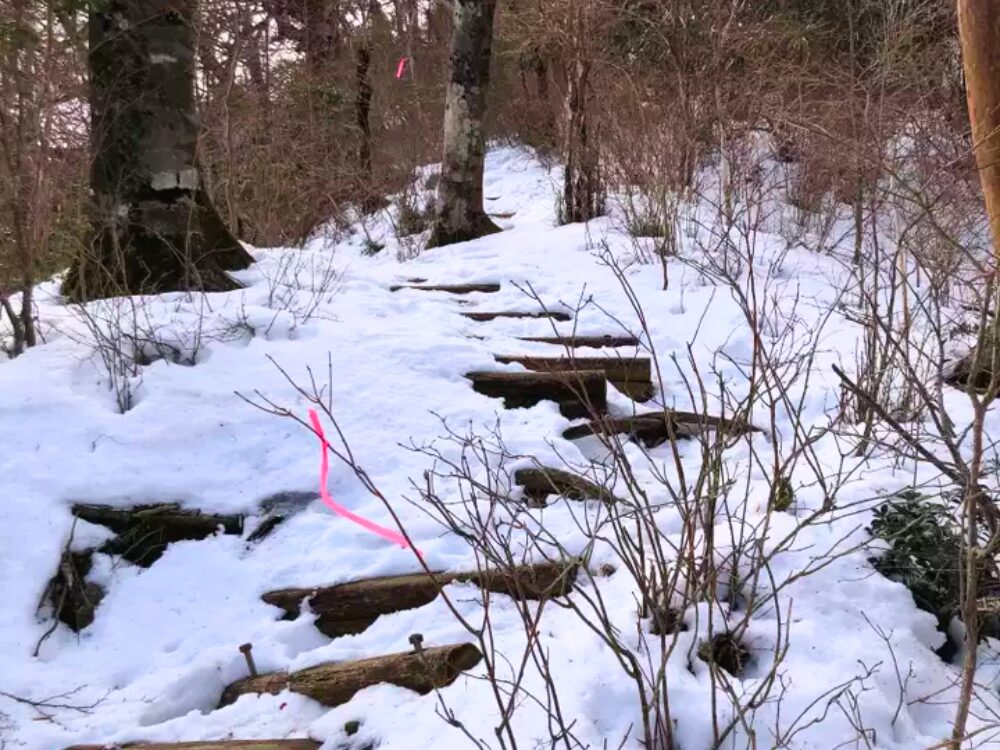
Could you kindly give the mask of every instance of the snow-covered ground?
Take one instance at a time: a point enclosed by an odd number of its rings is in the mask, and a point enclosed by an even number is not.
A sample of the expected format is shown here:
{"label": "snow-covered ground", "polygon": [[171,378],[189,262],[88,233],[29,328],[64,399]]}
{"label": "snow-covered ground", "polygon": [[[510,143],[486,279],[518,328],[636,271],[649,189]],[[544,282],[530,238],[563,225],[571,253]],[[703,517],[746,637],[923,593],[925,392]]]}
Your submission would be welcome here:
{"label": "snow-covered ground", "polygon": [[[497,708],[481,665],[437,695],[420,696],[389,684],[366,689],[345,705],[331,710],[299,695],[251,696],[216,711],[222,688],[247,674],[238,645],[249,641],[261,672],[408,650],[408,634],[421,632],[427,646],[469,640],[441,601],[381,618],[362,634],[330,640],[315,629],[308,614],[287,622],[259,596],[279,587],[321,585],[419,569],[413,556],[328,511],[318,499],[259,544],[233,535],[174,544],[146,570],[98,553],[92,578],[108,590],[93,623],[78,636],[62,625],[31,655],[49,623],[36,609],[74,524],[69,508],[77,501],[118,505],[171,501],[206,511],[257,514],[260,501],[279,492],[316,491],[319,451],[315,437],[294,422],[256,410],[238,395],[260,393],[304,418],[308,407],[274,365],[303,383],[310,367],[325,385],[329,356],[333,410],[357,460],[395,509],[432,569],[474,568],[475,558],[463,538],[445,531],[421,508],[413,485],[432,464],[426,454],[407,448],[444,435],[443,419],[456,430],[488,432],[498,423],[510,452],[548,462],[586,464],[595,442],[561,440],[567,421],[550,402],[515,411],[472,391],[464,372],[498,368],[493,353],[560,354],[549,345],[518,342],[514,337],[552,333],[548,320],[471,321],[460,312],[538,308],[522,288],[528,283],[548,308],[574,311],[575,320],[555,327],[580,334],[642,333],[621,283],[600,258],[603,248],[626,263],[633,248],[614,220],[555,227],[554,173],[523,150],[508,148],[489,153],[485,193],[505,232],[399,262],[400,247],[385,222],[368,228],[386,249],[369,258],[363,232],[299,249],[254,249],[258,264],[239,275],[245,290],[193,299],[183,295],[95,305],[94,312],[176,342],[194,366],[157,361],[117,380],[133,404],[122,414],[87,325],[56,301],[54,282],[38,292],[47,343],[0,367],[0,413],[5,427],[0,472],[0,692],[35,699],[71,692],[55,702],[94,708],[38,710],[0,695],[1,737],[10,749],[53,750],[73,744],[237,738],[312,737],[331,749],[346,741],[345,722],[360,720],[359,740],[389,750],[472,745],[436,712],[441,700],[484,746],[496,747]],[[797,726],[788,747],[930,748],[950,735],[958,670],[934,655],[943,638],[904,588],[874,573],[865,548],[855,549],[821,567],[815,562],[838,543],[845,551],[865,540],[865,511],[804,528],[772,567],[779,581],[812,566],[822,568],[782,590],[778,604],[755,614],[745,636],[752,663],[731,688],[748,696],[767,678],[777,636],[787,627],[789,651],[778,667],[781,680],[755,710],[753,747],[770,748]],[[687,235],[664,292],[659,265],[630,265],[624,274],[641,302],[664,377],[663,399],[671,406],[692,407],[682,376],[714,367],[732,394],[743,394],[754,339],[731,291],[687,263],[697,251]],[[858,330],[828,309],[835,306],[845,265],[835,256],[788,248],[778,234],[756,234],[753,276],[769,290],[758,302],[776,332],[789,322],[795,346],[817,342],[801,418],[805,426],[826,426],[841,394],[830,364],[853,365]],[[549,607],[538,633],[549,645],[561,708],[579,741],[592,747],[641,747],[635,687],[596,635],[572,611]],[[665,672],[679,749],[700,750],[712,747],[712,684],[706,664],[687,657],[706,625],[692,617]],[[849,476],[836,501],[847,506],[912,484],[924,470],[883,460],[842,462],[842,441],[830,434],[813,446],[826,471]],[[753,527],[767,516],[768,464],[752,461],[745,442],[726,454]],[[634,588],[626,575],[595,578],[624,641],[640,651]],[[329,488],[337,502],[390,527],[388,512],[345,467],[334,461]],[[589,543],[578,516],[601,510],[562,500],[536,512],[572,552]],[[824,500],[819,486],[793,474],[797,502],[791,513],[773,513],[769,533],[778,539]],[[520,653],[526,636],[512,603],[497,595],[491,619],[500,652]],[[413,276],[440,283],[500,282],[500,293],[464,296],[388,289]],[[529,702],[511,720],[520,747],[550,746],[544,712]],[[988,725],[999,710],[993,665],[982,667],[972,729]],[[670,449],[663,445],[646,458],[630,447],[640,480],[656,492],[657,464],[673,472]],[[108,531],[78,521],[73,548],[93,547]],[[453,587],[453,601],[472,618],[481,607],[472,589]],[[682,465],[695,474],[701,462],[697,443],[680,444]],[[680,534],[678,510],[664,507],[655,517],[668,534]],[[722,746],[748,747],[747,730],[739,726]],[[634,403],[612,391],[612,411],[628,414]],[[791,422],[779,411],[776,430],[788,445]],[[762,456],[772,456],[769,436],[757,435],[754,443]],[[834,707],[828,701],[840,684],[849,688]],[[615,563],[599,544],[594,561]]]}

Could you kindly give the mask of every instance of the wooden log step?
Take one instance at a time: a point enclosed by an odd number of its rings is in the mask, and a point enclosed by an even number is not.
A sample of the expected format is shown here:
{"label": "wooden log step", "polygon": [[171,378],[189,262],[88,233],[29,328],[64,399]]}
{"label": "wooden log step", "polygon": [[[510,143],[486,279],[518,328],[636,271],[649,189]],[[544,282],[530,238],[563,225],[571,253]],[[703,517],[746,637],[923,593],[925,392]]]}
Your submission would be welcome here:
{"label": "wooden log step", "polygon": [[647,357],[620,358],[610,357],[543,357],[528,355],[495,355],[494,359],[499,363],[508,364],[515,363],[535,372],[563,372],[569,370],[602,370],[607,378],[614,386],[634,400],[642,402],[647,401],[656,393],[652,381],[651,360]]}
{"label": "wooden log step", "polygon": [[531,407],[546,399],[557,402],[563,415],[571,419],[587,416],[595,412],[601,413],[606,409],[607,391],[604,373],[599,370],[576,370],[555,373],[478,371],[466,373],[465,377],[472,381],[473,388],[476,392],[491,397],[502,398],[507,409]]}
{"label": "wooden log step", "polygon": [[111,748],[125,750],[319,750],[322,743],[307,739],[275,739],[271,740],[229,740],[168,743],[133,743],[122,745],[80,745],[69,747],[65,750],[107,750]]}
{"label": "wooden log step", "polygon": [[529,342],[552,344],[572,348],[638,347],[640,343],[636,337],[629,335],[604,335],[602,336],[551,336],[521,337],[517,340]]}
{"label": "wooden log step", "polygon": [[541,467],[543,468],[528,468],[516,470],[514,474],[514,483],[523,488],[526,497],[533,502],[544,505],[549,495],[558,495],[574,500],[597,500],[610,504],[616,502],[617,498],[608,490],[582,477],[560,469]]}
{"label": "wooden log step", "polygon": [[424,694],[451,684],[465,671],[477,665],[482,660],[482,654],[473,643],[464,643],[382,656],[356,661],[323,664],[293,673],[279,672],[245,678],[230,685],[223,692],[220,707],[231,704],[244,694],[278,694],[286,689],[310,697],[324,705],[334,707],[347,703],[359,691],[379,683],[389,683]]}
{"label": "wooden log step", "polygon": [[601,434],[626,434],[628,439],[637,440],[650,449],[670,440],[671,431],[677,439],[687,439],[695,437],[710,429],[719,430],[731,435],[741,435],[750,432],[761,432],[760,429],[740,421],[729,420],[688,412],[668,410],[619,419],[603,419],[572,427],[563,432],[563,437],[570,440]]}
{"label": "wooden log step", "polygon": [[461,295],[477,292],[488,293],[500,292],[500,284],[492,283],[469,283],[467,284],[409,284],[395,285],[390,287],[390,291],[394,292],[405,289],[411,289],[425,291],[437,291]]}
{"label": "wooden log step", "polygon": [[300,614],[303,603],[307,603],[311,611],[316,614],[315,624],[319,630],[330,637],[361,633],[382,615],[423,606],[436,599],[442,586],[457,582],[470,582],[490,592],[508,595],[519,600],[534,600],[563,596],[571,590],[578,571],[577,562],[562,564],[548,563],[520,566],[509,571],[488,570],[452,573],[423,573],[375,578],[322,587],[280,589],[263,594],[262,601],[285,610],[285,619],[293,619]]}
{"label": "wooden log step", "polygon": [[475,321],[482,322],[490,321],[500,318],[523,319],[549,319],[564,322],[572,321],[572,316],[567,313],[546,311],[503,311],[501,312],[466,312],[461,314],[465,317]]}
{"label": "wooden log step", "polygon": [[74,504],[72,511],[75,516],[88,522],[104,526],[115,532],[117,536],[100,547],[98,551],[118,555],[136,564],[147,567],[158,559],[170,543],[185,540],[202,540],[222,529],[223,533],[237,535],[242,533],[243,517],[239,515],[224,515],[206,514],[196,510],[183,510],[175,503],[136,506],[126,509],[90,504]]}

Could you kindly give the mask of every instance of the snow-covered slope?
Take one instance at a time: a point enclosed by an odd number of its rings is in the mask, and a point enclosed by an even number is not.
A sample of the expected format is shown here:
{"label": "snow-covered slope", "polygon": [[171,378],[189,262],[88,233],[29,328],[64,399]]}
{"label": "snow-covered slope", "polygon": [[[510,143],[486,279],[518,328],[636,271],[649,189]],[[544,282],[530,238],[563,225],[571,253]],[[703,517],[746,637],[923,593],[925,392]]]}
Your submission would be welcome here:
{"label": "snow-covered slope", "polygon": [[[308,407],[274,365],[304,384],[310,367],[325,385],[329,356],[332,407],[356,457],[397,512],[431,568],[457,571],[476,565],[468,545],[424,513],[413,485],[432,464],[427,455],[407,448],[445,434],[441,419],[459,431],[500,428],[509,451],[547,463],[586,463],[595,446],[559,439],[568,422],[551,402],[515,411],[472,391],[464,372],[497,368],[493,353],[559,354],[548,345],[517,342],[514,337],[552,333],[547,320],[472,321],[459,314],[469,310],[537,309],[524,288],[527,283],[549,308],[574,310],[575,321],[555,324],[560,333],[642,333],[622,286],[599,257],[602,246],[626,261],[631,245],[612,219],[555,228],[552,173],[521,149],[491,151],[484,191],[505,232],[470,243],[429,251],[402,264],[387,224],[368,228],[387,247],[373,258],[363,254],[364,233],[299,249],[254,250],[259,263],[239,276],[247,289],[206,299],[181,296],[94,305],[93,312],[175,342],[194,367],[158,360],[119,380],[133,404],[122,414],[87,324],[51,300],[54,284],[39,291],[48,342],[0,368],[0,413],[4,427],[0,472],[0,692],[35,699],[69,693],[54,703],[93,708],[44,710],[0,696],[0,711],[9,717],[0,735],[12,749],[52,750],[76,743],[310,736],[337,748],[347,721],[361,720],[360,738],[387,750],[470,746],[470,740],[435,713],[441,699],[473,735],[496,748],[497,709],[481,665],[436,696],[380,684],[334,710],[294,694],[245,698],[215,711],[223,687],[247,674],[238,645],[249,641],[261,672],[408,650],[407,635],[420,631],[429,646],[468,640],[442,601],[380,618],[364,633],[331,641],[314,628],[308,615],[286,622],[259,597],[275,587],[320,585],[419,569],[414,557],[328,511],[317,499],[258,544],[230,535],[173,544],[151,568],[141,569],[99,554],[91,577],[108,589],[93,623],[78,636],[62,625],[31,655],[49,624],[35,610],[74,525],[69,507],[76,501],[117,505],[170,501],[206,511],[256,514],[261,500],[277,493],[316,491],[319,450],[315,437],[296,423],[256,410],[238,395],[259,393],[304,418]],[[826,716],[790,738],[788,746],[826,748],[857,739],[859,721],[872,748],[928,748],[949,735],[957,671],[934,655],[943,638],[903,587],[874,574],[865,549],[855,549],[781,591],[778,603],[754,615],[746,638],[754,661],[732,690],[750,694],[767,675],[776,637],[787,627],[790,646],[772,695],[755,710],[756,748],[772,747],[776,736]],[[675,259],[666,292],[658,265],[633,265],[624,273],[642,303],[663,372],[666,403],[688,409],[689,352],[704,375],[713,364],[733,394],[743,393],[754,339],[730,290]],[[768,281],[767,315],[790,324],[800,345],[819,342],[804,403],[803,424],[823,427],[841,395],[830,363],[853,363],[856,330],[827,311],[835,304],[842,265],[835,257],[791,249],[775,234],[756,235],[753,274]],[[578,740],[593,747],[639,747],[639,711],[633,685],[595,634],[569,610],[547,608],[538,636],[548,641],[562,708]],[[705,626],[693,620],[666,672],[679,748],[700,750],[712,744],[711,683],[706,665],[685,655]],[[826,471],[851,475],[837,502],[858,503],[914,482],[914,467],[842,459],[841,443],[831,434],[815,445]],[[863,512],[805,528],[773,565],[778,581],[806,569],[835,545],[846,551],[866,539]],[[753,528],[767,515],[768,467],[751,461],[745,443],[726,454],[747,505],[745,524]],[[334,461],[329,488],[337,502],[390,527],[389,513],[345,467]],[[625,575],[595,579],[626,642],[637,644],[635,592]],[[600,510],[563,501],[537,511],[571,551],[588,543],[580,515]],[[498,649],[519,655],[525,631],[511,603],[498,595],[491,603]],[[779,537],[823,502],[822,489],[797,477],[794,513],[774,513],[769,533]],[[501,292],[464,296],[388,288],[413,276],[436,282],[500,282]],[[521,748],[549,736],[543,711],[525,704],[512,721]],[[999,709],[988,664],[975,714],[983,725]],[[659,447],[651,465],[636,451],[632,457],[653,492],[655,464],[671,465],[669,447]],[[78,521],[73,548],[92,546],[107,530]],[[472,617],[480,607],[472,588],[455,590],[454,602]],[[856,714],[828,703],[839,685],[853,692]],[[701,458],[696,444],[680,445],[682,464],[696,473]],[[627,414],[633,402],[612,391],[611,408]],[[746,747],[747,731],[739,727],[724,746]],[[658,517],[670,534],[678,513],[666,507]],[[769,437],[759,435],[760,455],[770,456]],[[594,563],[615,561],[598,545]],[[778,414],[778,432],[790,430],[788,417]]]}

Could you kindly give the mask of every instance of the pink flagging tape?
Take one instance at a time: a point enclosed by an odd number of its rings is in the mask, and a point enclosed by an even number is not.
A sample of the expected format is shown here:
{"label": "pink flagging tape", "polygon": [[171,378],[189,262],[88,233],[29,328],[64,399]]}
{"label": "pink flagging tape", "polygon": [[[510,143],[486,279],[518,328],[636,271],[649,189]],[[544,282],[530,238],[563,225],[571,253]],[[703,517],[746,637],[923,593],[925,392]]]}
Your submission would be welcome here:
{"label": "pink flagging tape", "polygon": [[407,57],[404,56],[400,58],[397,68],[396,75],[396,79],[401,79],[405,71]]}
{"label": "pink flagging tape", "polygon": [[[325,505],[336,513],[361,526],[367,530],[379,536],[404,548],[411,546],[403,535],[390,529],[386,528],[360,516],[334,501],[328,490],[329,459],[327,450],[329,446],[317,412],[313,409],[309,409],[309,415],[314,431],[319,439],[321,444],[320,489],[321,498]],[[419,551],[414,548],[415,552],[420,555]]]}

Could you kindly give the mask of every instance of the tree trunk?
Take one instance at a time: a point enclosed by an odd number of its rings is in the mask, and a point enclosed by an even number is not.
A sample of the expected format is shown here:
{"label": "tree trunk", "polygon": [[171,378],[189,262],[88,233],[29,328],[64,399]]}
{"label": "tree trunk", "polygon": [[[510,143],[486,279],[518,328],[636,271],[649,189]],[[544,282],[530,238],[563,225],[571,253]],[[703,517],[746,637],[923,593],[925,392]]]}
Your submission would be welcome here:
{"label": "tree trunk", "polygon": [[340,44],[338,24],[339,9],[335,0],[306,0],[303,28],[306,64],[308,71],[313,78],[327,75],[332,63],[338,55]]}
{"label": "tree trunk", "polygon": [[436,214],[428,248],[470,240],[501,231],[486,215],[483,205],[483,180],[485,152],[484,118],[489,81],[493,25],[496,0],[454,0],[454,25],[451,54],[451,77],[448,84],[444,122],[444,149],[441,178],[438,187]]}
{"label": "tree trunk", "polygon": [[371,56],[371,43],[369,39],[363,39],[358,46],[356,54],[356,79],[357,93],[355,103],[355,116],[360,138],[358,158],[363,197],[362,202],[363,213],[371,213],[379,206],[378,201],[374,193],[372,157],[372,137],[370,123],[370,111],[373,92],[370,74]]}
{"label": "tree trunk", "polygon": [[588,107],[591,63],[577,54],[577,59],[572,63],[569,72],[566,99],[566,122],[564,140],[565,164],[564,183],[564,212],[563,221],[567,223],[586,222],[602,214],[604,200],[598,170],[598,154],[590,130]]}
{"label": "tree trunk", "polygon": [[90,87],[93,214],[93,238],[89,252],[78,258],[63,286],[65,297],[81,300],[117,295],[198,289],[208,291],[230,290],[239,287],[224,271],[246,268],[253,260],[224,225],[206,194],[196,152],[199,131],[194,99],[194,0],[108,0],[90,13]]}
{"label": "tree trunk", "polygon": [[972,139],[986,206],[995,253],[1000,257],[1000,18],[994,0],[958,0],[958,17]]}

